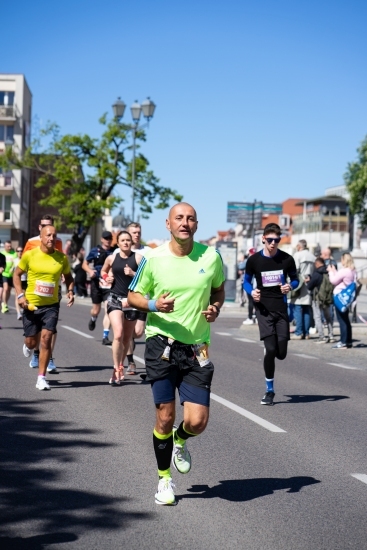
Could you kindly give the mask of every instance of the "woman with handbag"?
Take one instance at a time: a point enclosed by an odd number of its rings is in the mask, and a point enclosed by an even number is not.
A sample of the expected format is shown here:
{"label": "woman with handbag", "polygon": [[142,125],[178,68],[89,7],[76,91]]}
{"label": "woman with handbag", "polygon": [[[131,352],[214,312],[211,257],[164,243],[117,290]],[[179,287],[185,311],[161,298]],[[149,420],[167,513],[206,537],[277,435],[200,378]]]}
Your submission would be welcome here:
{"label": "woman with handbag", "polygon": [[352,256],[348,253],[344,253],[341,257],[342,268],[338,271],[331,263],[327,268],[329,275],[330,282],[334,285],[334,289],[333,294],[336,313],[340,328],[340,341],[331,347],[335,349],[345,349],[352,348],[352,329],[349,317],[349,307],[340,307],[339,302],[341,301],[335,298],[349,287],[352,288],[353,284],[356,280],[356,272]]}

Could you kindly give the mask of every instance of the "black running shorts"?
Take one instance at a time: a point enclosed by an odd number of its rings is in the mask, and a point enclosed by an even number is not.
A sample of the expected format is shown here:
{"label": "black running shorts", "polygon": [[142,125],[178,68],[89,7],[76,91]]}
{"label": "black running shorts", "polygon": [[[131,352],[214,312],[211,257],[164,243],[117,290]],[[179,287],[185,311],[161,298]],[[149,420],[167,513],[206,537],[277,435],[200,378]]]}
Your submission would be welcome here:
{"label": "black running shorts", "polygon": [[8,277],[3,275],[3,283],[7,283],[10,288],[13,288],[14,284],[13,286],[13,277]]}
{"label": "black running shorts", "polygon": [[175,388],[179,390],[181,404],[186,401],[209,406],[211,384],[214,371],[214,366],[212,362],[202,368],[194,355],[193,347],[176,341],[171,346],[168,360],[163,359],[162,356],[168,344],[168,340],[166,336],[157,335],[146,339],[145,361],[147,376],[146,380],[152,384],[154,400],[156,404],[173,401],[175,398]]}
{"label": "black running shorts", "polygon": [[256,316],[258,323],[260,334],[260,340],[264,340],[267,336],[277,335],[278,339],[290,340],[289,321],[287,311],[279,311],[269,312],[266,308],[262,307],[261,308],[255,307],[256,311]]}
{"label": "black running shorts", "polygon": [[60,307],[59,303],[45,306],[38,306],[38,309],[34,311],[30,311],[26,309],[23,310],[23,320],[24,336],[27,337],[34,336],[44,329],[51,331],[53,333],[57,332],[56,328],[58,320]]}
{"label": "black running shorts", "polygon": [[110,292],[107,298],[107,314],[109,314],[113,311],[123,311],[125,319],[129,321],[135,321],[138,319],[141,312],[135,309],[131,309],[123,310],[121,300],[127,297],[119,296],[111,292]]}
{"label": "black running shorts", "polygon": [[91,299],[93,304],[100,304],[106,300],[110,292],[110,289],[104,289],[100,288],[99,284],[99,280],[98,277],[96,277],[91,279],[90,283],[91,295]]}

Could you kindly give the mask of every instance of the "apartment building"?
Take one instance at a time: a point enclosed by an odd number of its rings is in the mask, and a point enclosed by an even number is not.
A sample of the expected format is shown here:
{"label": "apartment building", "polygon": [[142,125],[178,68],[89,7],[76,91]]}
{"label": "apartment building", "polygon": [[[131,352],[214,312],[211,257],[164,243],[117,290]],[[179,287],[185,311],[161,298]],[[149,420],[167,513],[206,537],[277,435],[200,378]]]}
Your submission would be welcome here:
{"label": "apartment building", "polygon": [[[21,156],[30,144],[31,134],[32,94],[23,74],[0,74],[0,154],[5,152],[6,147],[13,147],[16,153]],[[28,238],[29,232],[30,174],[30,170],[12,170],[8,171],[0,169],[0,240],[2,245],[6,240],[12,240],[14,248],[19,244],[23,245]]]}

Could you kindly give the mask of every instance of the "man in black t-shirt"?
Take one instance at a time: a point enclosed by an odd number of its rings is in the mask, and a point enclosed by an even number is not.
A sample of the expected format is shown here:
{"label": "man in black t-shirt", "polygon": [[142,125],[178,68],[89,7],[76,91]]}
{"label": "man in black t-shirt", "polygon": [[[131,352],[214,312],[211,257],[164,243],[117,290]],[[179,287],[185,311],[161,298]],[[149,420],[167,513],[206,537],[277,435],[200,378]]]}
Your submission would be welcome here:
{"label": "man in black t-shirt", "polygon": [[[262,238],[264,249],[254,254],[247,260],[245,277],[243,286],[246,292],[253,297],[260,334],[260,339],[264,341],[264,365],[266,388],[266,393],[261,401],[262,405],[273,405],[274,395],[274,384],[275,358],[282,360],[286,357],[289,337],[289,322],[287,310],[287,294],[299,285],[297,271],[293,257],[277,248],[281,238],[281,230],[277,224],[272,223],[265,226]],[[257,288],[253,290],[252,281],[255,276]]]}

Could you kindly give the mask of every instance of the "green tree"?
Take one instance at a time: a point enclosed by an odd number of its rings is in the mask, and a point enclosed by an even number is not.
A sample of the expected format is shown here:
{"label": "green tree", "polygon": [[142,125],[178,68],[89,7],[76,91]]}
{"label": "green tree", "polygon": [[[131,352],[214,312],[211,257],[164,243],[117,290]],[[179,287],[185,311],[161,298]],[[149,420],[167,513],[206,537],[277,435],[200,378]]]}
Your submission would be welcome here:
{"label": "green tree", "polygon": [[350,195],[349,203],[351,212],[353,214],[358,214],[360,217],[360,225],[363,231],[367,226],[367,135],[357,150],[358,154],[358,160],[348,164],[347,171],[344,176],[345,182]]}
{"label": "green tree", "polygon": [[[90,228],[104,214],[106,209],[111,210],[124,200],[116,195],[116,185],[122,185],[132,189],[132,158],[131,127],[120,123],[115,119],[108,121],[105,114],[99,121],[105,127],[99,140],[84,134],[60,136],[60,127],[54,123],[41,130],[39,136],[26,151],[22,158],[16,153],[15,147],[8,148],[0,161],[2,167],[25,168],[38,171],[39,177],[36,186],[41,188],[47,186],[47,192],[39,203],[43,206],[51,206],[57,209],[58,214],[54,217],[57,228],[62,224],[72,231],[72,252],[79,251]],[[134,191],[135,203],[139,206],[143,218],[148,218],[154,208],[159,209],[168,208],[170,200],[181,201],[182,196],[170,188],[159,185],[159,180],[150,168],[147,158],[137,151],[135,157],[135,180]],[[136,133],[136,151],[140,143],[146,141],[146,133],[140,128]]]}

